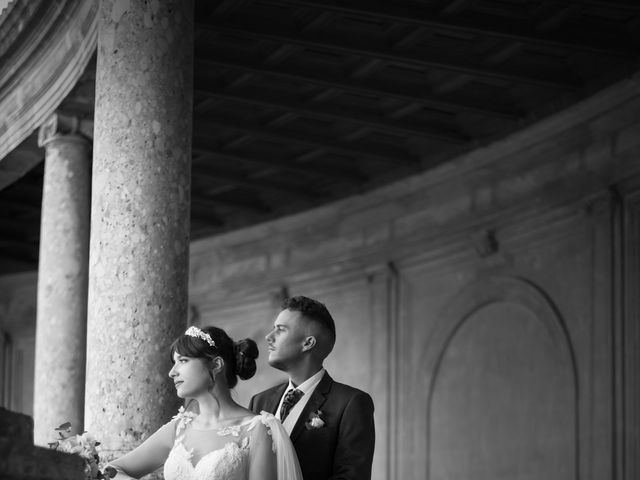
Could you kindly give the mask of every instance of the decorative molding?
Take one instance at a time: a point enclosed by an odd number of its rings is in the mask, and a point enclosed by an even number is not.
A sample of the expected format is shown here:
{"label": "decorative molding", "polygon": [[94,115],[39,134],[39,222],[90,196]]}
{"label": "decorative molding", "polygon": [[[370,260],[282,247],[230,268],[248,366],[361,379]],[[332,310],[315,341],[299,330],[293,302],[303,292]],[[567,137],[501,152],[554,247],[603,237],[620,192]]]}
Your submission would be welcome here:
{"label": "decorative molding", "polygon": [[41,2],[48,15],[33,16],[40,22],[32,28],[28,28],[28,34],[15,37],[10,50],[15,53],[9,58],[4,54],[2,63],[11,66],[9,70],[2,68],[0,74],[0,162],[50,116],[70,92],[80,78],[95,52],[97,43],[97,12],[98,2],[77,0],[69,0],[61,2]]}
{"label": "decorative molding", "polygon": [[562,350],[572,366],[574,375],[577,380],[577,367],[568,332],[560,314],[549,297],[545,293],[532,283],[522,278],[507,276],[494,276],[479,279],[466,286],[451,299],[441,312],[440,319],[433,328],[430,342],[425,351],[423,364],[427,366],[429,370],[435,372],[447,345],[460,327],[475,311],[489,304],[499,302],[509,302],[518,304],[537,314],[537,317],[543,321],[557,344]]}
{"label": "decorative molding", "polygon": [[53,13],[49,10],[52,6],[44,0],[31,0],[29,1],[10,1],[4,8],[0,14],[0,66],[0,77],[2,77],[3,70],[11,68],[8,58],[10,56],[14,58],[20,56],[25,59],[28,55],[38,42],[21,42],[20,46],[25,50],[24,52],[16,51],[15,44],[22,33],[31,28],[36,28],[39,26],[37,22],[47,14],[51,15]]}
{"label": "decorative molding", "polygon": [[47,119],[43,123],[38,131],[38,146],[44,147],[50,142],[63,136],[80,137],[80,135],[86,138],[92,138],[93,134],[93,121],[89,120],[82,120],[74,116],[69,116],[58,113],[54,113]]}
{"label": "decorative molding", "polygon": [[485,258],[498,252],[499,248],[499,244],[496,238],[494,229],[487,229],[472,235],[472,239],[476,253],[482,258]]}

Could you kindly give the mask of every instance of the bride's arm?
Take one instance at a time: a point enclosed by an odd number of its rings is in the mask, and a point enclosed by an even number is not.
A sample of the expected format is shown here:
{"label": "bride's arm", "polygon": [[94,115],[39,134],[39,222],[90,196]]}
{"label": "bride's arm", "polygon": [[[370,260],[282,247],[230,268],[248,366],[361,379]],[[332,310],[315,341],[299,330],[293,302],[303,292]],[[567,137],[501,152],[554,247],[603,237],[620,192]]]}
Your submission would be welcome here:
{"label": "bride's arm", "polygon": [[132,451],[117,459],[109,463],[118,473],[115,478],[117,480],[132,478],[136,479],[152,472],[156,470],[163,465],[172,447],[173,443],[175,428],[175,420],[162,426],[144,442]]}

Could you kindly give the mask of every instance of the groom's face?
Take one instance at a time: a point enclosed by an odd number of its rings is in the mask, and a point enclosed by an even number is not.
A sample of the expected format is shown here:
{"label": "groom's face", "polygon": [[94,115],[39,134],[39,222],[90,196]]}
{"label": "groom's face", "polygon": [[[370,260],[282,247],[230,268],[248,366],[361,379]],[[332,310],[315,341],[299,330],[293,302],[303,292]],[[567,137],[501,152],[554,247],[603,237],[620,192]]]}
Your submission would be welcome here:
{"label": "groom's face", "polygon": [[300,312],[288,310],[282,310],[274,322],[274,326],[270,333],[266,336],[269,352],[268,363],[273,367],[284,371],[288,370],[290,366],[295,365],[302,357],[304,341],[307,336],[307,322],[302,317]]}

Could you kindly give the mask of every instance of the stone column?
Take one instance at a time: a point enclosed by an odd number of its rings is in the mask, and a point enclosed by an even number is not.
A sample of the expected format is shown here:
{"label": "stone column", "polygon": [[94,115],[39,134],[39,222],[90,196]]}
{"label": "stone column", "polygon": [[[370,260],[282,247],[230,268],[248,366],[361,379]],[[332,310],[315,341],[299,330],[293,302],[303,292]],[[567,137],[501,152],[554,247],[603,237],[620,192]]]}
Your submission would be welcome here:
{"label": "stone column", "polygon": [[84,419],[85,362],[90,198],[90,142],[86,137],[73,132],[77,130],[78,121],[70,128],[65,127],[59,116],[53,115],[39,130],[39,145],[45,148],[45,170],[42,202],[37,303],[34,408],[34,442],[43,446],[55,436],[54,428],[68,420],[78,432],[82,431]]}
{"label": "stone column", "polygon": [[173,385],[167,375],[170,368],[169,345],[185,329],[188,311],[188,271],[193,77],[193,3],[185,0],[138,2],[104,0],[100,2],[96,94],[89,288],[88,339],[85,428],[100,438],[105,458],[119,455],[134,447],[175,414],[178,404]]}

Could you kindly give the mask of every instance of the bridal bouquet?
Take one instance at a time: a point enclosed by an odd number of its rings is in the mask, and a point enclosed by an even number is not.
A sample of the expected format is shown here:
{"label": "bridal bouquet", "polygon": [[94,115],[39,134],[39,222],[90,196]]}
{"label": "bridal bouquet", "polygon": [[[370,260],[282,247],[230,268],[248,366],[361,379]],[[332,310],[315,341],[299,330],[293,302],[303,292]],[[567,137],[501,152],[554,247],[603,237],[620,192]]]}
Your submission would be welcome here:
{"label": "bridal bouquet", "polygon": [[49,443],[49,447],[55,450],[72,454],[78,454],[85,462],[85,473],[87,480],[108,480],[116,475],[116,471],[108,466],[104,473],[99,470],[99,456],[96,447],[101,444],[87,432],[80,434],[72,434],[71,429],[71,423],[67,422],[54,429],[58,434],[58,438],[55,442]]}

